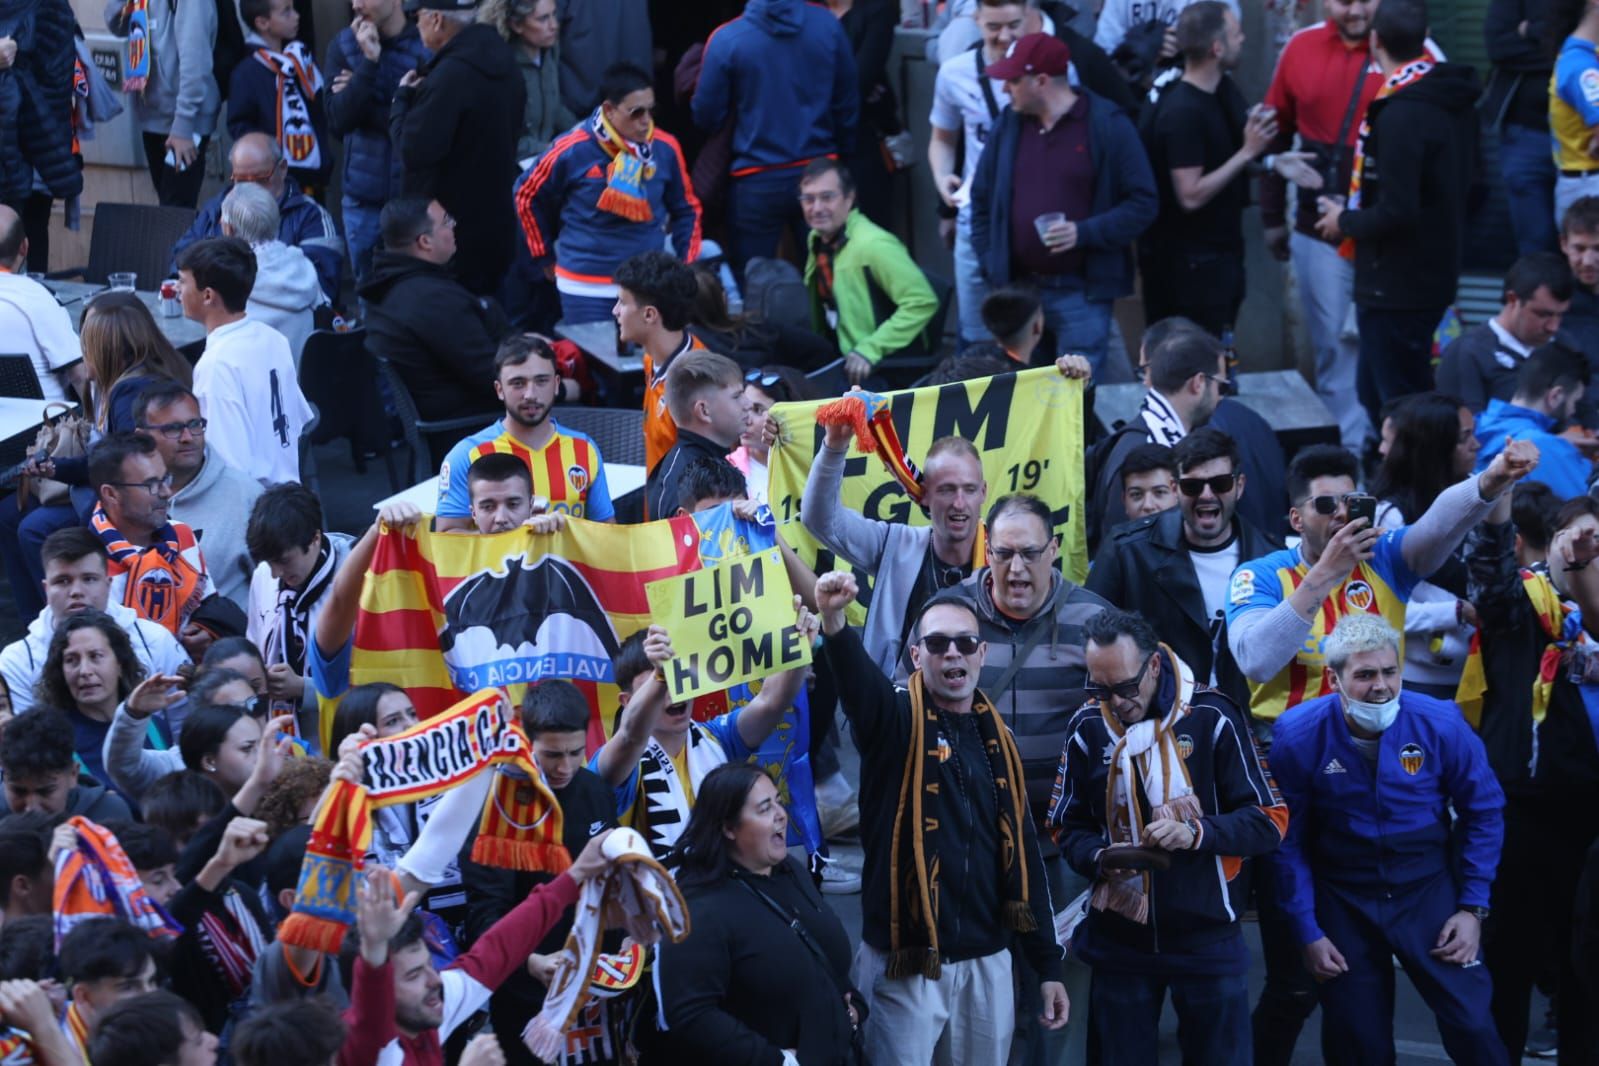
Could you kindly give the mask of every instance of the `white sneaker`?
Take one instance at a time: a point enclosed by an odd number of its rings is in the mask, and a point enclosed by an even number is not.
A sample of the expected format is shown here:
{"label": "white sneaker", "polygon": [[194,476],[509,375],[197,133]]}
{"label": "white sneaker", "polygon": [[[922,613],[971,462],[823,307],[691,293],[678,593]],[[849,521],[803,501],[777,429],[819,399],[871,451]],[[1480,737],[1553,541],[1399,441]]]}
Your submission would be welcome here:
{"label": "white sneaker", "polygon": [[822,884],[820,889],[823,894],[846,895],[859,893],[862,889],[862,879],[860,873],[843,866],[840,861],[818,855],[816,858],[821,869]]}

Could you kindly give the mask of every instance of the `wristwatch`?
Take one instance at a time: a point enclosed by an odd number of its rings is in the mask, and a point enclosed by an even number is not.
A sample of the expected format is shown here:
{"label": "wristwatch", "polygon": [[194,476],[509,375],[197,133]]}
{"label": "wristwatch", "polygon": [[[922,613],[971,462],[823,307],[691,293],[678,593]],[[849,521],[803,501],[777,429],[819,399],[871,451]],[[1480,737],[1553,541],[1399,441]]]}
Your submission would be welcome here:
{"label": "wristwatch", "polygon": [[1197,818],[1189,817],[1184,820],[1184,824],[1188,827],[1193,837],[1193,839],[1190,845],[1190,850],[1197,848],[1201,838],[1202,832],[1201,824]]}
{"label": "wristwatch", "polygon": [[1480,921],[1486,921],[1490,915],[1490,908],[1478,906],[1464,906],[1459,909],[1474,916]]}

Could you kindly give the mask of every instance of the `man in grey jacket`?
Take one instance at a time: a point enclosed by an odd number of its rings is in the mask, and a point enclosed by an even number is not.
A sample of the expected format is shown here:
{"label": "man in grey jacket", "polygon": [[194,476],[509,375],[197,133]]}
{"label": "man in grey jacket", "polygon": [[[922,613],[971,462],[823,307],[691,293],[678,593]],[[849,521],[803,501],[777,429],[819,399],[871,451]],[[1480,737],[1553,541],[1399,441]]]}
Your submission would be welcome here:
{"label": "man in grey jacket", "polygon": [[127,39],[127,74],[124,82],[142,138],[150,175],[162,205],[195,208],[204,175],[204,156],[221,107],[221,97],[212,61],[218,32],[218,6],[208,0],[151,0],[147,5],[109,0],[105,10],[105,21],[112,34]]}
{"label": "man in grey jacket", "polygon": [[211,454],[206,444],[206,427],[197,399],[190,390],[175,382],[149,388],[136,399],[133,413],[137,427],[152,436],[174,482],[169,516],[190,526],[201,539],[214,589],[243,608],[247,605],[250,582],[255,567],[246,547],[245,531],[250,509],[263,490],[259,481]]}

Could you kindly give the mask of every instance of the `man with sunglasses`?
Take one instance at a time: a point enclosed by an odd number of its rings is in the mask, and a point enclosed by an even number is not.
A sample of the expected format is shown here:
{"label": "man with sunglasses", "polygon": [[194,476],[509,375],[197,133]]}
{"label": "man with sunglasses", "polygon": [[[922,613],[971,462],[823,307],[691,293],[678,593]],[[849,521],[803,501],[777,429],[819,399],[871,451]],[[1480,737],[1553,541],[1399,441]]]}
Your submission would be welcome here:
{"label": "man with sunglasses", "polygon": [[1247,485],[1236,443],[1221,431],[1206,426],[1185,437],[1173,450],[1179,496],[1177,508],[1120,527],[1104,542],[1087,579],[1087,588],[1113,603],[1142,614],[1202,684],[1221,689],[1241,708],[1249,705],[1250,686],[1235,662],[1226,641],[1225,606],[1232,573],[1239,563],[1263,556],[1280,547],[1279,541],[1255,528],[1236,512]]}
{"label": "man with sunglasses", "polygon": [[688,166],[678,141],[654,124],[656,101],[650,74],[628,63],[618,63],[605,70],[600,85],[602,103],[569,131],[558,137],[519,184],[515,195],[516,209],[534,264],[554,278],[566,322],[603,321],[611,316],[619,295],[616,268],[635,255],[665,250],[669,234],[675,257],[687,263],[699,258],[701,209],[690,182]]}
{"label": "man with sunglasses", "polygon": [[246,546],[245,531],[251,507],[263,491],[260,482],[212,454],[206,443],[207,421],[201,415],[198,401],[192,392],[176,382],[161,382],[144,391],[135,401],[133,413],[138,429],[152,438],[174,482],[169,515],[193,529],[203,539],[214,590],[242,608],[248,603],[249,584],[255,567]]}
{"label": "man with sunglasses", "polygon": [[1223,693],[1206,687],[1142,616],[1114,609],[1095,616],[1085,627],[1089,701],[1075,717],[1061,756],[1047,823],[1073,869],[1092,882],[1089,909],[1075,929],[1072,953],[1094,967],[1091,1008],[1108,1064],[1154,1065],[1159,1060],[1156,1018],[1169,991],[1179,1020],[1179,1041],[1185,1061],[1217,1066],[1250,1063],[1248,957],[1239,920],[1246,907],[1247,879],[1238,877],[1242,858],[1270,853],[1280,845],[1290,819],[1244,730],[1239,709]]}
{"label": "man with sunglasses", "polygon": [[853,974],[871,1009],[866,1051],[874,1062],[927,1063],[942,1039],[961,1066],[999,1066],[1007,1061],[1016,1025],[1012,944],[1039,978],[1040,1024],[1052,1031],[1066,1026],[1069,1003],[1062,977],[1062,954],[1053,932],[1053,906],[1033,821],[1021,793],[1022,760],[1003,714],[977,686],[989,646],[979,636],[979,616],[970,601],[955,591],[939,592],[912,619],[918,638],[910,650],[913,672],[901,688],[879,673],[860,636],[846,624],[845,610],[858,594],[854,576],[834,570],[819,577],[815,589],[827,667],[855,683],[841,686],[841,703],[861,752],[861,831],[865,852],[862,943]]}

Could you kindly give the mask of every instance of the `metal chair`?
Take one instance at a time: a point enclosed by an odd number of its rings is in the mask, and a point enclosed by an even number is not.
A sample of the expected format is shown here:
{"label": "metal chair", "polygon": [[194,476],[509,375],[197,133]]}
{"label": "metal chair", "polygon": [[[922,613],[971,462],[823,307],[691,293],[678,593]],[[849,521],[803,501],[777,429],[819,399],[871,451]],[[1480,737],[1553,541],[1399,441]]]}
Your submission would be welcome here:
{"label": "metal chair", "polygon": [[137,274],[137,285],[146,291],[157,290],[160,280],[168,276],[172,248],[193,223],[196,212],[187,208],[103,202],[95,207],[88,265],[47,274],[52,279],[79,277],[89,283],[106,284],[111,272],[131,271]]}
{"label": "metal chair", "polygon": [[318,416],[306,428],[302,458],[302,481],[317,492],[314,446],[344,439],[349,445],[356,472],[364,474],[366,456],[379,452],[384,458],[392,491],[402,490],[387,432],[387,421],[377,383],[377,369],[365,344],[365,329],[348,331],[316,330],[308,337],[302,355],[298,376],[301,389]]}
{"label": "metal chair", "polygon": [[[422,421],[414,400],[395,366],[387,358],[373,354],[381,378],[401,424],[408,456],[406,463],[406,476],[413,483],[423,481],[437,465],[441,457],[435,458],[429,437],[433,435],[458,434],[481,428],[487,423],[502,415],[504,411],[486,412],[439,421]],[[396,493],[409,486],[394,479],[391,474],[391,486]]]}
{"label": "metal chair", "polygon": [[40,400],[44,399],[42,388],[31,359],[27,354],[0,354],[0,396],[15,398]]}
{"label": "metal chair", "polygon": [[641,466],[645,464],[645,451],[642,410],[635,408],[604,408],[572,406],[555,408],[553,417],[562,426],[585,433],[596,441],[604,461]]}

